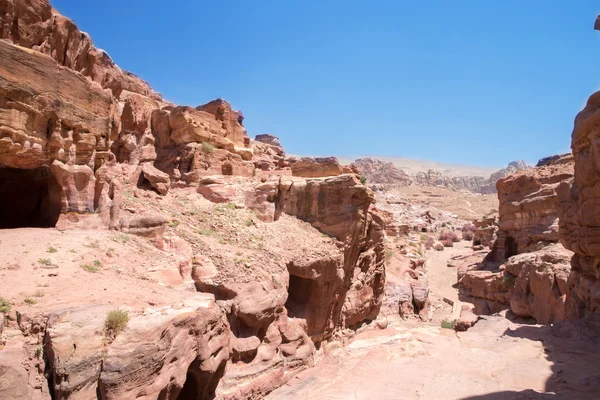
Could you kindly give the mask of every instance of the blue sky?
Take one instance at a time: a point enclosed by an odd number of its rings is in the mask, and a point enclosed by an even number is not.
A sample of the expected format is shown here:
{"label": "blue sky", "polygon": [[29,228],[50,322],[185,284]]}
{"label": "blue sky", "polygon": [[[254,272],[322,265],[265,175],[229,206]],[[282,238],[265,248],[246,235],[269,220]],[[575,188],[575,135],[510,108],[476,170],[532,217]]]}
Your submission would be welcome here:
{"label": "blue sky", "polygon": [[196,106],[221,96],[243,111],[249,135],[268,132],[279,136],[288,153],[304,155],[383,155],[487,166],[501,166],[516,158],[534,162],[543,156],[568,151],[573,119],[590,95],[600,87],[600,33],[593,31],[594,19],[600,11],[600,2],[589,0],[516,0],[494,1],[469,0],[387,1],[373,2],[346,0],[315,1],[243,0],[226,2],[133,0],[53,0],[53,5],[91,35],[97,47],[105,49],[120,66],[144,78],[169,101]]}

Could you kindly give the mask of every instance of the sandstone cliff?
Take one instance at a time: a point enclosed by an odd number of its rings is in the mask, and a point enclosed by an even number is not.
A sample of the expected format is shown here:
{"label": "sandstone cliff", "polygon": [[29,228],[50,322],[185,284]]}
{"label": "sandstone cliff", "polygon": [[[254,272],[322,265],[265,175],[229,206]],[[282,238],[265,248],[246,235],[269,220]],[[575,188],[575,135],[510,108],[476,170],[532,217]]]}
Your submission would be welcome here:
{"label": "sandstone cliff", "polygon": [[537,167],[517,172],[498,180],[499,216],[497,226],[492,218],[476,222],[474,244],[487,246],[492,249],[483,260],[478,255],[455,262],[461,297],[475,305],[475,311],[480,314],[493,313],[508,308],[516,315],[535,318],[538,323],[549,323],[561,321],[571,316],[565,306],[567,297],[567,281],[570,271],[569,260],[572,253],[559,244],[558,225],[558,201],[557,188],[573,178],[573,158],[570,154],[542,159]]}
{"label": "sandstone cliff", "polygon": [[[251,142],[243,125],[244,115],[221,98],[196,107],[169,105],[141,79],[121,70],[105,52],[94,47],[90,38],[43,0],[0,0],[0,117],[0,228],[56,227],[62,231],[33,230],[26,233],[57,241],[56,234],[78,244],[69,253],[62,246],[57,259],[47,257],[45,245],[34,248],[35,257],[14,253],[18,265],[2,285],[2,295],[14,299],[16,309],[1,308],[0,315],[8,321],[0,341],[0,371],[17,384],[7,387],[0,378],[0,397],[25,399],[74,398],[130,399],[222,398],[227,399],[259,398],[282,385],[296,373],[313,365],[320,347],[330,341],[343,341],[354,329],[375,319],[381,306],[385,284],[384,220],[374,207],[372,192],[359,182],[354,170],[340,165],[335,158],[289,160],[276,137],[263,135]],[[39,278],[54,278],[51,295],[43,302],[25,301],[16,289],[23,286],[24,273]],[[118,334],[110,332],[107,323],[110,312],[126,310],[130,320]],[[92,288],[84,296],[73,293],[87,286]],[[81,252],[81,259],[67,256]],[[49,254],[60,250],[48,247]],[[101,285],[101,296],[94,292]]]}
{"label": "sandstone cliff", "polygon": [[568,313],[574,317],[595,316],[599,313],[598,304],[598,290],[600,286],[598,270],[598,261],[600,257],[600,249],[598,245],[599,229],[600,224],[596,207],[600,185],[600,171],[598,163],[598,144],[600,117],[600,92],[596,92],[589,99],[585,107],[575,118],[571,141],[571,147],[575,162],[575,172],[572,182],[565,182],[558,188],[559,198],[560,238],[565,247],[572,250],[575,254],[572,259],[572,270],[568,283],[569,295],[567,299],[567,305]]}

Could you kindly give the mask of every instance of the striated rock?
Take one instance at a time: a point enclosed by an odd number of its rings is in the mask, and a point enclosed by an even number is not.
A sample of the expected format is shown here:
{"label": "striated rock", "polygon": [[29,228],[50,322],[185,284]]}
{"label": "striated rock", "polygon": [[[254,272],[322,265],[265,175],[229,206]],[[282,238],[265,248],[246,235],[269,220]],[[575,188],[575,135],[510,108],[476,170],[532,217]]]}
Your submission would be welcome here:
{"label": "striated rock", "polygon": [[499,261],[520,253],[536,250],[540,245],[558,242],[557,187],[563,182],[571,179],[573,175],[573,158],[568,155],[543,166],[519,172],[499,180],[497,184],[499,201],[499,224],[498,238],[494,245],[494,258]]}
{"label": "striated rock", "polygon": [[511,311],[520,316],[535,318],[538,323],[545,324],[559,322],[565,319],[565,304],[567,292],[567,282],[570,271],[570,260],[573,253],[563,248],[559,243],[539,251],[522,254],[511,258],[505,265],[506,271],[516,277],[510,303]]}
{"label": "striated rock", "polygon": [[413,179],[405,172],[397,167],[391,162],[384,161],[368,157],[355,160],[351,165],[358,170],[361,176],[364,176],[369,184],[395,184],[407,186],[413,184]]}
{"label": "striated rock", "polygon": [[566,318],[565,305],[570,270],[569,261],[572,253],[564,248],[559,244],[554,244],[537,251],[520,254],[512,257],[502,265],[490,262],[477,264],[473,264],[471,258],[453,260],[457,267],[459,291],[462,300],[475,304],[475,314],[485,314],[494,313],[509,308],[514,314],[524,317],[533,317],[540,324],[559,322]]}
{"label": "striated rock", "polygon": [[291,164],[292,175],[299,177],[307,177],[312,178],[333,176],[337,176],[343,173],[343,169],[336,157],[304,157]]}
{"label": "striated rock", "polygon": [[112,307],[101,305],[76,307],[53,313],[49,316],[45,345],[51,371],[50,384],[55,396],[62,398],[96,398],[96,392],[104,399],[175,398],[179,393],[192,392],[207,396],[214,392],[229,355],[229,330],[210,295],[198,295],[193,299],[187,300],[183,308],[166,310],[144,316],[133,316],[123,331],[111,342],[107,341],[104,330],[106,316]]}
{"label": "striated rock", "polygon": [[113,124],[117,115],[112,97],[77,73],[64,68],[57,68],[56,62],[47,56],[0,41],[0,52],[3,62],[0,68],[0,138],[0,163],[11,168],[32,169],[51,164],[55,160],[69,164],[86,165],[92,168],[100,166],[108,151],[110,138],[114,131]]}
{"label": "striated rock", "polygon": [[[160,100],[160,95],[154,92],[147,83],[134,75],[119,68],[105,51],[94,47],[91,39],[88,34],[79,30],[73,21],[61,15],[51,6],[47,0],[0,0],[0,38],[8,40],[20,46],[38,51],[51,57],[60,65],[78,72],[105,88],[111,89],[114,96],[119,97],[123,90],[137,93]],[[49,82],[58,82],[52,78]]]}
{"label": "striated rock", "polygon": [[575,253],[571,261],[572,269],[567,285],[566,314],[567,318],[575,318],[588,317],[597,318],[600,313],[600,273],[598,268],[600,257],[600,218],[597,210],[600,196],[600,167],[598,163],[598,143],[600,119],[600,92],[596,92],[589,98],[585,107],[575,118],[571,141],[571,147],[575,164],[573,181],[564,181],[558,189],[559,204],[560,232],[561,243],[568,249]]}
{"label": "striated rock", "polygon": [[277,155],[281,156],[285,155],[284,149],[279,140],[276,136],[269,134],[260,134],[256,135],[254,140],[263,144],[269,145],[269,146]]}

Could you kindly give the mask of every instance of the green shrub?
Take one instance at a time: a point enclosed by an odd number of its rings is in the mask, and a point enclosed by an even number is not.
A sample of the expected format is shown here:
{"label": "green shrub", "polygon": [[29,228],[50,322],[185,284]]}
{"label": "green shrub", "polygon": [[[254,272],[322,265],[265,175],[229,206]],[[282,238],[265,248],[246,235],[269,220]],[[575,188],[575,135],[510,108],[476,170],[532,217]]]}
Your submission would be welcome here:
{"label": "green shrub", "polygon": [[361,176],[360,179],[361,184],[365,185],[367,181],[367,178],[365,176]]}
{"label": "green shrub", "polygon": [[87,264],[85,264],[81,266],[81,267],[88,272],[92,273],[96,273],[100,270],[99,269],[98,267]]}
{"label": "green shrub", "polygon": [[48,246],[47,252],[50,253],[56,253],[58,250],[55,248],[51,246],[49,248]]}
{"label": "green shrub", "polygon": [[0,312],[3,313],[7,313],[11,310],[12,304],[8,301],[1,297],[0,298]]}
{"label": "green shrub", "polygon": [[109,311],[105,320],[105,329],[106,333],[109,338],[114,339],[118,334],[124,330],[127,325],[129,318],[128,311],[119,309]]}
{"label": "green shrub", "polygon": [[37,300],[36,300],[32,298],[27,298],[23,300],[25,301],[24,302],[29,305],[32,305],[37,303]]}
{"label": "green shrub", "polygon": [[456,320],[449,320],[445,319],[441,321],[441,328],[446,329],[450,329],[454,330],[456,325]]}
{"label": "green shrub", "polygon": [[40,263],[40,264],[48,266],[52,264],[51,260],[49,259],[44,258],[40,258],[39,260],[38,258],[38,263]]}

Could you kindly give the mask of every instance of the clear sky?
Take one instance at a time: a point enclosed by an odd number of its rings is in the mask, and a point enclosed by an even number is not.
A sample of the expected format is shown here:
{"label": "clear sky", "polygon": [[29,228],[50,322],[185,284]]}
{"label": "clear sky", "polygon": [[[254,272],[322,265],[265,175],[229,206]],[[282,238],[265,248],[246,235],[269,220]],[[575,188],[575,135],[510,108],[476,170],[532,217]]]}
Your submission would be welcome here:
{"label": "clear sky", "polygon": [[162,1],[152,0],[51,0],[54,6],[92,36],[96,46],[105,49],[120,66],[140,76],[172,102],[196,106],[221,96],[243,111],[249,135],[268,132],[279,136],[288,153],[303,155],[386,155],[487,166],[500,166],[515,158],[533,162],[544,156],[568,151],[573,118],[600,84],[600,34],[592,29],[600,4],[592,0],[458,0],[394,1],[314,0]]}

